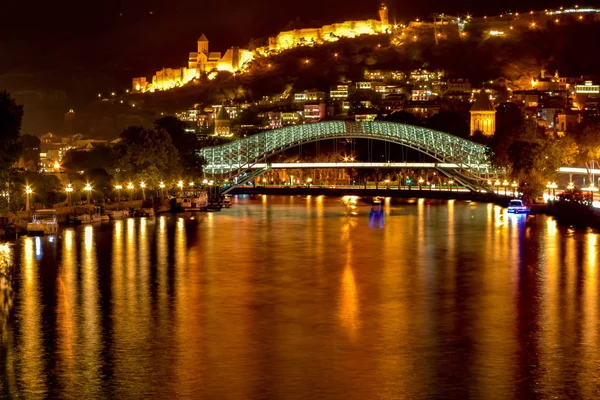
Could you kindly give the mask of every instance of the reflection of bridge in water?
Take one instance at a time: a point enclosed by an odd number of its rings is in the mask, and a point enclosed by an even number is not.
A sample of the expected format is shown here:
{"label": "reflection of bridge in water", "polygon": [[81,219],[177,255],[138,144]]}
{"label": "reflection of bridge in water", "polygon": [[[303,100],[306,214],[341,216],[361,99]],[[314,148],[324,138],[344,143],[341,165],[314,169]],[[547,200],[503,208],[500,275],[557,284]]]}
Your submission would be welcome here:
{"label": "reflection of bridge in water", "polygon": [[[308,143],[331,139],[373,139],[398,144],[424,154],[436,161],[430,168],[435,168],[445,175],[474,191],[485,190],[485,182],[490,179],[495,179],[504,172],[492,167],[487,156],[486,147],[477,143],[445,133],[415,126],[388,122],[354,122],[333,121],[287,127],[280,129],[267,131],[223,145],[202,149],[199,154],[207,161],[204,172],[211,177],[236,177],[236,183],[240,184],[257,177],[273,166],[268,163],[269,158],[288,149]],[[334,168],[352,168],[351,163],[343,165]],[[425,167],[410,167],[405,168],[427,168]],[[305,168],[322,168],[311,166]]]}

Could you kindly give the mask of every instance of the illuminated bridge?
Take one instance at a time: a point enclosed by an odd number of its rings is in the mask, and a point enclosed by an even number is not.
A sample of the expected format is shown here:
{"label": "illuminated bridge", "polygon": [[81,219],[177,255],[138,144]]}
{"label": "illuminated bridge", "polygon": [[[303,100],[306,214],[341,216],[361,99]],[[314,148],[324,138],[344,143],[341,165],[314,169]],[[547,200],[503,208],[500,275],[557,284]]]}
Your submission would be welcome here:
{"label": "illuminated bridge", "polygon": [[[492,167],[488,159],[485,146],[445,133],[417,126],[388,122],[357,122],[332,121],[312,124],[298,125],[267,131],[223,145],[201,149],[200,154],[206,161],[205,174],[212,177],[235,176],[238,184],[260,175],[269,168],[268,159],[272,156],[291,148],[304,144],[329,139],[348,139],[355,138],[380,140],[398,144],[418,151],[429,156],[436,161],[432,166],[473,190],[478,190],[484,187],[484,183],[489,179],[493,179],[504,172]],[[350,163],[343,167],[351,168]]]}

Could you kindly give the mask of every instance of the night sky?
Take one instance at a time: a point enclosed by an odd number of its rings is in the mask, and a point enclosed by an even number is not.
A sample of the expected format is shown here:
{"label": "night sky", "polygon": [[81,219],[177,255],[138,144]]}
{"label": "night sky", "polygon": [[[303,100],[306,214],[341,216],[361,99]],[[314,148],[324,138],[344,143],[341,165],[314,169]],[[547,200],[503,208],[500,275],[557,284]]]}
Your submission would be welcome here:
{"label": "night sky", "polygon": [[[196,40],[202,32],[206,33],[213,49],[220,52],[233,45],[245,46],[251,38],[266,37],[283,30],[290,21],[299,20],[301,25],[319,25],[351,19],[377,18],[378,1],[329,0],[298,2],[282,0],[235,0],[215,1],[191,0],[93,0],[31,1],[21,0],[2,4],[3,19],[0,25],[0,89],[6,88],[26,105],[26,128],[37,132],[47,130],[41,125],[55,110],[47,110],[42,116],[34,103],[56,99],[57,108],[83,104],[99,91],[123,90],[134,76],[148,75],[164,66],[183,66],[186,62],[188,52],[194,49]],[[468,0],[456,1],[426,0],[413,1],[389,0],[390,18],[405,21],[419,16],[424,19],[432,12],[444,12],[450,15],[471,13],[477,15],[558,7],[561,2],[526,0],[481,1]],[[36,115],[36,126],[31,125],[31,117]]]}

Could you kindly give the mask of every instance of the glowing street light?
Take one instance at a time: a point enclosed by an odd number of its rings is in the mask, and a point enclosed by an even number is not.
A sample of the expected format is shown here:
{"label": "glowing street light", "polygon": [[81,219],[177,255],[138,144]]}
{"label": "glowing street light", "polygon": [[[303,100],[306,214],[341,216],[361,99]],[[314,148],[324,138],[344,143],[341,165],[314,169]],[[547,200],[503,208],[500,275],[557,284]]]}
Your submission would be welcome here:
{"label": "glowing street light", "polygon": [[569,182],[568,186],[567,187],[568,190],[573,190],[574,188],[574,184],[573,182]]}
{"label": "glowing street light", "polygon": [[163,181],[162,180],[159,184],[159,188],[161,189],[161,197],[164,197],[164,191],[165,185]]}
{"label": "glowing street light", "polygon": [[30,197],[33,192],[33,191],[30,185],[26,185],[25,194],[26,192],[26,211],[29,211],[30,209]]}
{"label": "glowing street light", "polygon": [[146,200],[145,193],[145,191],[146,185],[144,181],[141,181],[140,183],[140,187],[142,191],[142,196],[143,200]]}
{"label": "glowing street light", "polygon": [[122,185],[116,183],[115,188],[117,190],[118,196],[118,210],[120,210],[121,195]]}
{"label": "glowing street light", "polygon": [[67,188],[66,186],[65,191],[67,194],[67,199],[68,207],[71,207],[71,194],[74,190],[71,183],[68,183]]}
{"label": "glowing street light", "polygon": [[129,182],[127,186],[127,188],[129,191],[129,199],[131,202],[133,198],[132,198],[134,187],[133,183],[131,182]]}
{"label": "glowing street light", "polygon": [[87,204],[90,205],[90,196],[92,189],[92,185],[91,187],[90,183],[86,183],[84,190],[86,191],[87,197]]}

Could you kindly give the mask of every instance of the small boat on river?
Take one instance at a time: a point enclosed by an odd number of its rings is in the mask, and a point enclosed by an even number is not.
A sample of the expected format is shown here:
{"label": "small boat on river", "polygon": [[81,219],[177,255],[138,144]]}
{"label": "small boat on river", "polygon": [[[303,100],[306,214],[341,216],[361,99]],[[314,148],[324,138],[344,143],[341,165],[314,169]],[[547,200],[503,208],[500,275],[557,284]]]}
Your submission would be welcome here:
{"label": "small boat on river", "polygon": [[57,220],[56,211],[52,209],[48,209],[46,210],[39,210],[35,212],[33,216],[32,221],[27,224],[27,233],[30,235],[41,235],[56,234],[58,231],[58,224]]}

